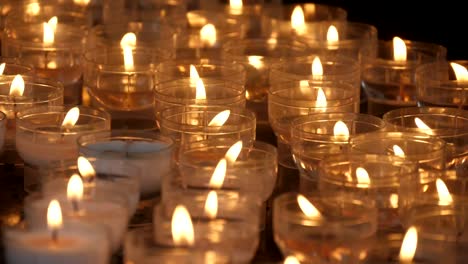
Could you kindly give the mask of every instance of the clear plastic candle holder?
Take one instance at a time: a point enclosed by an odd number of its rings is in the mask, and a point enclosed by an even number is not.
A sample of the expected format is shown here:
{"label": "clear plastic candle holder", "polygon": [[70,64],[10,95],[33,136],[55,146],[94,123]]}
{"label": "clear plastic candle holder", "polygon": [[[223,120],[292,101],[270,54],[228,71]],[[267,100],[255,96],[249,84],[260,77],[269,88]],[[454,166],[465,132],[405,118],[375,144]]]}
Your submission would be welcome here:
{"label": "clear plastic candle holder", "polygon": [[142,173],[139,178],[140,184],[140,192],[142,198],[152,198],[160,192],[162,177],[166,174],[170,173],[174,165],[172,161],[173,156],[174,142],[170,138],[162,136],[158,133],[153,133],[141,131],[119,130],[113,130],[110,132],[102,132],[81,136],[78,141],[80,155],[90,160],[94,160],[94,165],[98,171],[104,171],[119,164],[129,164],[140,168]]}
{"label": "clear plastic candle holder", "polygon": [[455,168],[461,172],[466,172],[468,164],[467,160],[468,152],[468,111],[458,109],[441,107],[415,107],[413,108],[404,108],[391,111],[385,114],[383,118],[390,130],[404,132],[418,132],[438,137],[446,141],[447,155],[447,163],[446,168],[451,169]]}
{"label": "clear plastic candle holder", "polygon": [[183,246],[169,246],[163,243],[158,243],[153,236],[154,230],[149,227],[144,227],[131,230],[127,233],[124,245],[124,262],[127,263],[143,264],[160,263],[167,264],[176,262],[181,263],[195,263],[218,264],[232,263],[228,253],[223,250],[211,249],[195,246],[191,247]]}
{"label": "clear plastic candle holder", "polygon": [[183,195],[161,203],[154,208],[153,223],[154,237],[155,241],[169,246],[173,245],[171,227],[171,222],[175,208],[182,206],[185,207],[193,222],[194,240],[194,246],[209,248],[228,253],[233,263],[243,263],[250,262],[256,251],[259,241],[259,220],[260,212],[259,208],[260,204],[255,204],[247,200],[243,197],[234,198],[218,197],[213,206],[206,206],[208,192],[202,192],[198,194],[192,193],[191,197]]}
{"label": "clear plastic candle holder", "polygon": [[392,155],[397,156],[416,162],[420,171],[445,170],[446,158],[445,141],[439,138],[420,133],[402,132],[376,132],[354,137],[350,139],[350,151],[353,153],[357,153],[383,155]]}
{"label": "clear plastic candle holder", "polygon": [[166,50],[154,48],[149,49],[138,47],[132,51],[133,65],[124,65],[124,51],[120,48],[99,48],[90,50],[84,54],[84,82],[86,91],[89,93],[91,106],[103,109],[111,113],[112,117],[112,127],[116,129],[139,129],[154,130],[156,126],[154,112],[153,90],[156,82],[155,77],[155,69],[158,63],[171,58],[171,53]]}
{"label": "clear plastic candle holder", "polygon": [[447,51],[444,47],[435,44],[411,41],[404,41],[406,48],[406,60],[394,60],[398,55],[394,53],[394,46],[392,41],[379,41],[377,49],[377,57],[371,58],[363,58],[365,65],[362,75],[363,86],[368,98],[368,113],[373,115],[380,116],[389,111],[398,108],[416,106],[417,100],[416,77],[416,68],[422,64],[445,60]]}
{"label": "clear plastic candle holder", "polygon": [[59,21],[54,32],[54,37],[44,42],[43,31],[44,27],[43,23],[48,21],[53,15],[47,18],[41,16],[45,20],[24,21],[19,17],[11,15],[11,23],[7,22],[2,41],[2,55],[10,57],[20,57],[22,63],[34,66],[36,76],[61,82],[64,87],[64,102],[67,104],[80,104],[83,82],[81,56],[83,51],[84,29],[82,24],[72,22],[68,25],[66,20],[60,20],[61,16],[57,14]]}
{"label": "clear plastic candle holder", "polygon": [[[7,76],[10,75],[15,75],[19,74],[23,76],[34,76],[35,72],[32,66],[32,65],[22,65],[20,59],[16,58],[10,58],[0,57],[0,66],[4,71],[0,70],[0,76],[3,75]],[[5,65],[1,66],[3,64]]]}
{"label": "clear plastic candle holder", "polygon": [[307,3],[302,4],[267,5],[265,9],[266,16],[270,17],[276,22],[279,27],[279,30],[285,33],[290,33],[294,30],[291,27],[291,19],[293,12],[298,6],[302,9],[304,16],[304,21],[306,24],[306,28],[309,23],[325,21],[345,21],[347,18],[347,11],[339,7],[328,5],[323,4]]}
{"label": "clear plastic candle holder", "polygon": [[284,256],[294,255],[304,263],[362,263],[365,256],[372,244],[377,228],[377,211],[372,200],[368,199],[361,199],[344,195],[333,196],[325,195],[321,196],[301,195],[297,193],[285,193],[275,199],[273,206],[273,220],[274,238]]}
{"label": "clear plastic candle holder", "polygon": [[[226,61],[218,60],[212,60],[195,59],[191,60],[179,60],[163,62],[156,67],[156,78],[157,82],[154,89],[154,96],[156,115],[159,121],[159,115],[164,109],[177,106],[194,105],[212,105],[241,107],[245,107],[245,70],[241,65]],[[203,87],[197,88],[196,84],[197,80],[194,76],[190,77],[192,65],[196,70],[203,83]],[[197,98],[197,89],[204,88],[205,94],[204,98]]]}
{"label": "clear plastic candle holder", "polygon": [[457,72],[455,72],[451,63],[456,63],[466,68],[468,65],[468,61],[454,61],[450,62],[438,62],[419,66],[416,72],[416,83],[418,94],[417,99],[419,106],[432,106],[458,108],[461,109],[468,110],[468,83],[466,79],[462,79],[463,73],[458,73],[460,76],[457,80]]}
{"label": "clear plastic candle holder", "polygon": [[[255,139],[255,135],[256,121],[255,114],[247,109],[236,107],[210,106],[184,106],[169,108],[162,111],[159,123],[161,134],[170,137],[178,144],[180,149],[188,147],[192,144],[201,141],[209,139],[217,139],[242,140],[245,146],[250,146]],[[224,124],[218,123],[214,125],[211,121],[219,114],[227,118]]]}
{"label": "clear plastic candle holder", "polygon": [[16,123],[16,149],[20,157],[24,160],[25,166],[25,187],[26,189],[38,182],[38,171],[40,167],[46,165],[50,162],[78,158],[78,146],[76,142],[79,136],[88,133],[107,130],[110,130],[110,117],[108,113],[94,109],[81,106],[79,108],[80,113],[76,124],[72,127],[62,128],[62,123],[66,114],[72,108],[63,106],[41,106],[22,111],[17,114]]}
{"label": "clear plastic candle holder", "polygon": [[345,194],[354,197],[365,198],[374,202],[378,210],[378,231],[382,234],[390,234],[396,232],[400,232],[402,228],[399,213],[399,202],[411,194],[417,192],[420,185],[417,170],[417,165],[413,162],[399,158],[401,157],[351,153],[347,154],[332,156],[325,159],[321,162],[318,180],[318,186],[319,192],[323,194],[339,196]]}
{"label": "clear plastic candle holder", "polygon": [[[302,117],[295,119],[291,124],[291,133],[290,146],[293,159],[300,173],[299,186],[300,190],[304,192],[312,192],[316,190],[317,186],[319,171],[321,167],[320,162],[325,158],[330,156],[339,155],[347,152],[349,147],[349,139],[361,134],[364,135],[371,132],[380,131],[385,128],[385,123],[380,119],[376,117],[364,114],[346,113],[324,113],[320,114],[315,114]],[[349,136],[344,136],[345,130],[338,133],[333,132],[339,121],[343,122],[346,126],[349,132]],[[298,182],[291,179],[288,181]]]}
{"label": "clear plastic candle holder", "polygon": [[37,106],[59,106],[63,104],[63,84],[54,81],[32,77],[23,77],[25,84],[24,94],[20,96],[10,96],[11,86],[15,76],[0,76],[0,110],[6,114],[8,120],[7,129],[5,136],[5,156],[2,158],[3,162],[11,164],[21,164],[22,162],[16,154],[15,141],[15,131],[16,117],[19,111],[22,111]]}
{"label": "clear plastic candle holder", "polygon": [[308,46],[304,43],[295,40],[283,38],[253,38],[237,41],[231,41],[226,43],[223,48],[224,58],[230,60],[240,63],[246,68],[246,90],[247,108],[255,112],[258,120],[258,136],[260,140],[269,141],[264,135],[271,135],[272,133],[268,120],[268,115],[267,96],[270,85],[270,68],[273,63],[284,61],[308,55]]}

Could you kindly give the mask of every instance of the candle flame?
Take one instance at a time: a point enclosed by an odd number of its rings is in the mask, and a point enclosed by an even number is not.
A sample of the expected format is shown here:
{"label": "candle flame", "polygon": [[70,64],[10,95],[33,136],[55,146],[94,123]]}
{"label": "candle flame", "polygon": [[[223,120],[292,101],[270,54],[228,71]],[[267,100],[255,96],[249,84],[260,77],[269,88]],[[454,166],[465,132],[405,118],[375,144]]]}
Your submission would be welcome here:
{"label": "candle flame", "polygon": [[215,26],[212,24],[207,24],[201,28],[200,33],[200,38],[203,43],[204,44],[210,47],[212,47],[216,44],[217,38],[217,34]]}
{"label": "candle flame", "polygon": [[391,194],[390,199],[390,204],[391,208],[398,208],[399,197],[398,194]]}
{"label": "candle flame", "polygon": [[56,32],[58,23],[58,19],[57,16],[52,16],[54,17],[50,18],[48,22],[47,22],[50,26],[52,29],[54,33]]}
{"label": "candle flame", "polygon": [[405,157],[405,153],[401,147],[397,145],[393,145],[392,148],[395,156],[401,157],[403,158]]}
{"label": "candle flame", "polygon": [[23,79],[21,75],[19,75],[19,74],[15,76],[10,86],[9,96],[22,96],[24,93],[25,88],[25,84]]}
{"label": "candle flame", "polygon": [[326,96],[322,88],[319,88],[317,95],[316,106],[318,108],[323,108],[327,107],[327,101]]}
{"label": "candle flame", "polygon": [[195,87],[196,91],[196,100],[206,100],[206,91],[205,86],[201,78],[200,77],[196,68],[194,65],[190,65],[190,87]]}
{"label": "candle flame", "polygon": [[414,120],[417,127],[423,131],[421,132],[423,132],[429,135],[433,135],[432,129],[424,122],[419,118],[417,117],[416,116]]}
{"label": "candle flame", "polygon": [[61,126],[62,128],[69,129],[74,127],[78,120],[80,115],[80,111],[78,107],[73,107],[66,114]]}
{"label": "candle flame", "polygon": [[37,16],[39,13],[41,8],[38,2],[31,2],[33,3],[29,3],[26,7],[26,13],[30,16]]}
{"label": "candle flame", "polygon": [[400,263],[412,263],[416,252],[417,247],[418,239],[417,231],[415,227],[410,227],[407,231],[404,237],[400,251],[399,256]]}
{"label": "candle flame", "polygon": [[439,201],[439,205],[441,205],[445,206],[450,205],[453,203],[453,199],[444,181],[438,178],[436,181],[436,188],[438,193]]}
{"label": "candle flame", "polygon": [[451,62],[450,64],[453,69],[456,76],[456,79],[459,81],[468,81],[468,70],[463,66],[457,63]]}
{"label": "candle flame", "polygon": [[334,133],[334,136],[345,140],[348,140],[350,134],[349,130],[347,126],[343,121],[340,120],[336,122],[333,129]]}
{"label": "candle flame", "polygon": [[230,110],[224,110],[219,113],[209,122],[208,126],[219,126],[219,127],[224,125],[229,118],[230,116]]}
{"label": "candle flame", "polygon": [[90,2],[90,0],[73,0],[74,4],[82,6],[87,6]]}
{"label": "candle flame", "polygon": [[227,163],[226,159],[222,158],[218,163],[214,171],[210,180],[209,185],[211,188],[215,188],[217,189],[221,188],[224,182],[225,176],[226,175]]}
{"label": "candle flame", "polygon": [[51,230],[56,230],[62,227],[62,214],[60,205],[58,201],[54,199],[49,204],[47,211],[47,218],[48,228]]}
{"label": "candle flame", "polygon": [[230,0],[230,10],[231,10],[233,14],[237,15],[242,14],[243,2],[242,0]]}
{"label": "candle flame", "polygon": [[210,191],[207,196],[204,209],[205,209],[205,214],[211,219],[215,219],[217,215],[218,207],[218,199],[216,191]]}
{"label": "candle flame", "polygon": [[393,40],[393,48],[394,52],[393,56],[395,61],[399,61],[402,62],[407,60],[407,50],[405,42],[400,38],[398,37],[394,37]]}
{"label": "candle flame", "polygon": [[337,28],[333,25],[332,25],[328,28],[327,35],[327,42],[329,46],[331,46],[336,45],[339,40],[339,36]]}
{"label": "candle flame", "polygon": [[96,176],[96,173],[92,165],[89,161],[89,160],[84,157],[80,156],[79,158],[78,156],[77,162],[78,170],[80,174],[85,180],[85,181],[89,181],[87,180],[93,178]]}
{"label": "candle flame", "polygon": [[54,28],[55,28],[52,23],[44,22],[43,25],[43,42],[45,45],[49,45],[54,44],[55,35],[54,31],[55,32]]}
{"label": "candle flame", "polygon": [[123,51],[124,63],[124,67],[126,71],[133,71],[134,69],[134,65],[133,50],[135,49],[136,45],[136,35],[131,32],[127,32],[122,38],[120,42],[120,45]]}
{"label": "candle flame", "polygon": [[300,264],[299,260],[296,257],[292,256],[288,256],[284,261],[283,263],[286,264]]}
{"label": "candle flame", "polygon": [[175,209],[172,218],[171,225],[172,237],[175,245],[180,246],[192,246],[194,243],[194,231],[192,222],[191,217],[187,209],[182,205],[178,205]]}
{"label": "candle flame", "polygon": [[319,57],[315,57],[312,63],[311,68],[312,76],[314,80],[321,80],[323,76],[323,67],[321,61]]}
{"label": "candle flame", "polygon": [[3,75],[3,73],[5,69],[6,64],[5,63],[1,63],[0,66],[0,75]]}
{"label": "candle flame", "polygon": [[368,188],[370,184],[370,178],[368,173],[367,170],[361,167],[358,167],[356,170],[357,184],[358,182],[357,187],[360,188]]}
{"label": "candle flame", "polygon": [[291,15],[291,26],[299,36],[305,34],[306,29],[304,12],[303,11],[302,7],[300,5],[296,5]]}
{"label": "candle flame", "polygon": [[322,216],[319,210],[304,196],[300,194],[297,197],[297,202],[302,212],[309,218],[321,218]]}
{"label": "candle flame", "polygon": [[251,55],[253,56],[248,56],[248,63],[254,67],[254,68],[259,69],[263,68],[264,67],[263,56]]}
{"label": "candle flame", "polygon": [[243,145],[242,140],[239,140],[230,147],[226,153],[224,157],[229,164],[233,164],[235,162],[239,155],[242,150]]}
{"label": "candle flame", "polygon": [[67,198],[70,200],[75,200],[79,201],[81,200],[83,196],[84,190],[83,182],[81,178],[78,174],[73,174],[70,178],[68,182],[67,189]]}

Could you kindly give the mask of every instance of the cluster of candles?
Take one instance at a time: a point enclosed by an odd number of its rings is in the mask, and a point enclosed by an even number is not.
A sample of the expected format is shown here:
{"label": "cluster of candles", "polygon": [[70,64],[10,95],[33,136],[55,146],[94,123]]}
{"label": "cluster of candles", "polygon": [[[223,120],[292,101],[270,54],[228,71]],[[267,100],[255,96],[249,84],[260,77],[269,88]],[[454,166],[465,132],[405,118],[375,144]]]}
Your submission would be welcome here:
{"label": "cluster of candles", "polygon": [[0,0],[1,43],[0,78],[0,163],[24,168],[24,224],[4,230],[3,239],[7,263],[107,263],[123,249],[124,263],[248,263],[253,259],[265,231],[272,227],[275,241],[287,263],[430,263],[444,259],[444,263],[463,263],[467,260],[465,234],[468,162],[468,61],[446,61],[446,49],[439,45],[406,40],[379,41],[374,26],[346,21],[346,11],[341,8],[311,3],[293,6],[255,1],[232,0],[226,5],[215,1],[167,0],[132,1],[66,0]]}

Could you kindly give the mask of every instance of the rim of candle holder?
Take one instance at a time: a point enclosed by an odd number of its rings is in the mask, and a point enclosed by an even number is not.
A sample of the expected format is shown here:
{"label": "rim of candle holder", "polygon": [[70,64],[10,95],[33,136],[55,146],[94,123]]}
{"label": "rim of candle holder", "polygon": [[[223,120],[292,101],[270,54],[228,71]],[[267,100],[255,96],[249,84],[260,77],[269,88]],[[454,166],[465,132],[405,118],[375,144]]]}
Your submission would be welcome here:
{"label": "rim of candle holder", "polygon": [[[42,97],[38,98],[33,96],[33,100],[32,104],[43,104],[49,102],[60,104],[62,104],[63,98],[64,88],[62,83],[60,82],[49,79],[44,79],[31,76],[22,76],[27,90],[29,85],[39,87],[43,87],[51,90]],[[0,90],[4,88],[8,91],[10,90],[10,86],[15,76],[11,75],[4,75],[0,77]],[[8,99],[11,97],[5,94],[6,95],[0,95],[0,102],[5,105],[28,105],[32,103],[30,102],[15,101]]]}
{"label": "rim of candle holder", "polygon": [[[21,62],[19,58],[11,57],[0,57],[0,63],[5,63],[5,69],[2,75],[3,76],[13,75],[20,74],[23,76],[34,76],[35,72],[34,67],[33,65],[21,64]],[[12,74],[7,73],[11,67],[12,66],[16,68],[12,71],[15,71],[15,73],[10,73]]]}
{"label": "rim of candle holder", "polygon": [[[110,130],[110,121],[111,119],[110,114],[102,110],[84,106],[78,106],[80,110],[80,117],[85,116],[98,119],[98,121],[94,123],[79,124],[77,123],[71,131],[64,130],[62,131],[49,131],[39,130],[35,127],[41,125],[31,121],[28,119],[40,116],[44,116],[52,114],[65,116],[68,110],[74,106],[37,106],[17,112],[16,125],[17,130],[26,131],[33,134],[54,135],[73,135],[79,132],[92,132],[84,128],[93,128],[93,131],[100,131]],[[57,126],[59,127],[63,118],[59,120],[54,120]]]}
{"label": "rim of candle holder", "polygon": [[[454,108],[436,107],[410,107],[408,108],[402,108],[390,111],[384,114],[382,119],[386,122],[389,129],[398,131],[409,132],[424,132],[415,125],[414,118],[416,117],[430,116],[439,117],[443,117],[453,119],[455,121],[459,120],[468,123],[468,111]],[[454,127],[437,128],[431,127],[432,133],[436,136],[444,139],[454,137],[459,137],[464,135],[468,135],[468,126],[454,122],[456,126]],[[413,125],[410,127],[406,126],[400,122]],[[410,122],[409,118],[413,118]],[[408,123],[404,121],[408,119]],[[423,121],[427,124],[426,120]]]}
{"label": "rim of candle holder", "polygon": [[[256,123],[256,118],[254,113],[247,109],[239,107],[216,106],[212,105],[190,105],[188,106],[179,106],[167,108],[162,110],[159,115],[160,119],[159,122],[160,128],[167,128],[174,131],[178,131],[187,134],[217,134],[221,135],[223,134],[240,133],[251,130],[255,131]],[[176,116],[181,116],[192,113],[200,113],[204,114],[212,112],[213,116],[225,110],[229,110],[231,115],[236,115],[245,121],[234,125],[225,124],[221,126],[213,126],[211,127],[207,124],[209,120],[203,125],[193,125],[172,120],[170,119]],[[204,116],[203,120],[207,119]]]}
{"label": "rim of candle holder", "polygon": [[[239,16],[234,16],[230,14],[224,14],[216,12],[212,10],[191,10],[186,13],[186,17],[188,22],[188,26],[192,28],[196,28],[200,29],[204,26],[208,24],[212,24],[216,27],[216,31],[217,30],[222,27],[223,29],[233,27],[242,27],[246,25],[246,19]],[[199,23],[191,23],[191,19],[199,18],[203,21]],[[236,30],[241,30],[240,28]]]}
{"label": "rim of candle holder", "polygon": [[5,122],[4,122],[6,119],[6,114],[1,111],[0,112],[0,121],[3,126]]}
{"label": "rim of candle holder", "polygon": [[[322,21],[343,21],[347,19],[347,12],[345,9],[336,6],[317,3],[299,3],[295,4],[288,4],[278,5],[272,4],[268,5],[264,8],[265,14],[275,20],[284,21],[290,21],[291,19],[292,12],[296,6],[300,5],[304,12],[305,21],[306,23]],[[318,14],[325,15],[323,19],[318,20],[314,17]],[[309,10],[313,10],[313,12],[306,12]],[[312,14],[312,19],[308,14]]]}

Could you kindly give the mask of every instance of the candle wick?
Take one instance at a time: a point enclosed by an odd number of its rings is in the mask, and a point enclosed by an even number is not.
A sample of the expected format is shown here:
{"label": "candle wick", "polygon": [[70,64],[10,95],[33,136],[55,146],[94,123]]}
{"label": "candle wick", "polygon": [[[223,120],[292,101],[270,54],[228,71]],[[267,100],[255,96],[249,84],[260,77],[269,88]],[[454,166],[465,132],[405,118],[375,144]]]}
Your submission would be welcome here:
{"label": "candle wick", "polygon": [[80,211],[79,204],[77,199],[73,199],[71,201],[73,210],[76,214],[77,213]]}
{"label": "candle wick", "polygon": [[53,243],[57,243],[58,239],[58,229],[54,228],[53,230],[52,228],[51,236]]}

